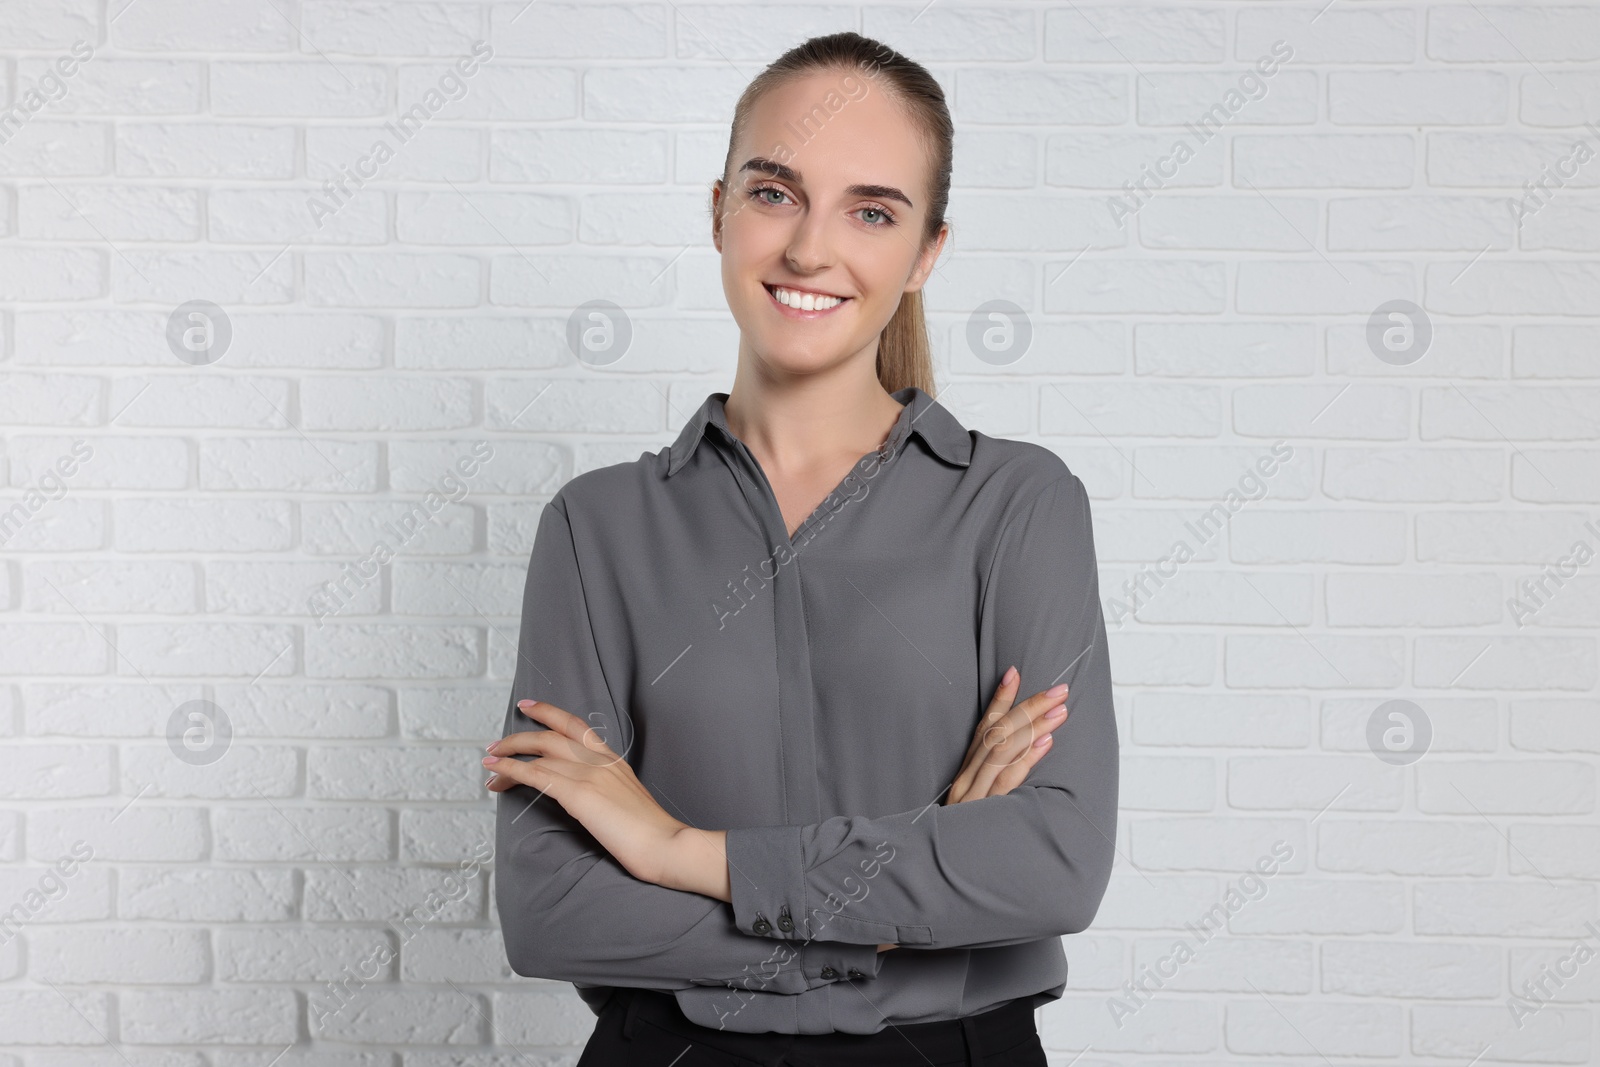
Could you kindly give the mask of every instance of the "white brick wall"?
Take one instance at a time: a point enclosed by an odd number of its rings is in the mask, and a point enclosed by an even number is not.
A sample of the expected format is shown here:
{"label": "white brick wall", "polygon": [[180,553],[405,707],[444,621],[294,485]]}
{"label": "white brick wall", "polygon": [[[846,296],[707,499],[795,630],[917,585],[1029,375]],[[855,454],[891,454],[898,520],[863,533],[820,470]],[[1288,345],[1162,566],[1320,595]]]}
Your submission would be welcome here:
{"label": "white brick wall", "polygon": [[[1569,973],[1577,939],[1599,949],[1600,567],[1600,504],[1600,4],[1357,2],[706,4],[314,0],[8,0],[0,5],[0,105],[24,108],[0,145],[0,654],[0,914],[20,906],[21,935],[0,945],[0,1067],[161,1060],[204,1067],[276,1063],[436,1067],[463,1055],[571,1064],[593,1021],[567,985],[520,979],[506,968],[485,871],[411,940],[390,926],[493,838],[478,756],[503,716],[525,563],[541,505],[572,474],[662,448],[709,391],[728,388],[736,345],[703,215],[737,93],[762,65],[805,36],[853,27],[926,62],[946,87],[957,123],[954,245],[927,289],[944,402],[973,427],[1054,448],[1092,491],[1124,754],[1117,870],[1094,929],[1068,940],[1069,992],[1038,1014],[1053,1063],[1600,1062],[1600,956]],[[480,41],[495,54],[361,185],[358,161]],[[568,315],[596,298],[626,309],[634,335],[624,359],[592,368],[567,351]],[[967,316],[997,298],[1030,317],[1033,349],[1001,367],[968,350]],[[221,359],[180,361],[166,339],[175,308],[200,299],[222,306],[232,333]],[[1425,308],[1433,343],[1420,361],[1379,359],[1368,317],[1394,299]],[[1426,755],[1409,762],[1371,741],[1378,707],[1410,700],[1430,725]],[[209,764],[178,743],[200,701],[225,711],[227,759]],[[322,1019],[327,983],[392,953],[348,1009]],[[1293,51],[1270,75],[1242,82],[1281,41]],[[487,441],[494,453],[470,478],[445,479]],[[66,57],[59,100],[28,95]],[[379,539],[400,547],[375,577],[364,560]],[[1170,176],[1150,181],[1179,140],[1193,149]],[[452,498],[435,515],[415,510],[430,490]],[[1209,136],[1189,126],[1222,103]]]}

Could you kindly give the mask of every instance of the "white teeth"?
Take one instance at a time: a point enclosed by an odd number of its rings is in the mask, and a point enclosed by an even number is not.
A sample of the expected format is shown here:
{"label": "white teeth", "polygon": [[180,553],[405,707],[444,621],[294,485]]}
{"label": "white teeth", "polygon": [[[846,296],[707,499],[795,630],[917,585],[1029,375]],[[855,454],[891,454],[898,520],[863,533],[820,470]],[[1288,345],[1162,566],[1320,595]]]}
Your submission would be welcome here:
{"label": "white teeth", "polygon": [[809,293],[802,293],[774,286],[773,291],[777,300],[781,303],[802,310],[825,310],[836,306],[843,302],[842,298],[819,296]]}

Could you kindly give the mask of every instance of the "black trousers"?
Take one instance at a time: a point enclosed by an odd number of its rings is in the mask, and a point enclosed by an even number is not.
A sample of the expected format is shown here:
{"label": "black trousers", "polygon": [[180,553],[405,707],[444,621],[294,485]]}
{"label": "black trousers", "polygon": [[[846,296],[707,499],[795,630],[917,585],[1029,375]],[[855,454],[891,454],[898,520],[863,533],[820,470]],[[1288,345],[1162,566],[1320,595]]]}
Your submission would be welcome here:
{"label": "black trousers", "polygon": [[605,1005],[576,1067],[832,1067],[852,1064],[891,1067],[1046,1067],[1047,1061],[1026,998],[959,1020],[886,1027],[875,1035],[742,1033],[699,1026],[683,1016],[671,994],[621,987]]}

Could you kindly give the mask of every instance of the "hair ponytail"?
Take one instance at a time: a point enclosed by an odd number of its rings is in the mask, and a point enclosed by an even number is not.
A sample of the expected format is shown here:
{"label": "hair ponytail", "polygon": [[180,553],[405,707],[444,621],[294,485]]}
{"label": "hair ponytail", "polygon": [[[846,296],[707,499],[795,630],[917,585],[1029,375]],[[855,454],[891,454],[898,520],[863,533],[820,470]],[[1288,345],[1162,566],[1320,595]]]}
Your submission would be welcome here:
{"label": "hair ponytail", "polygon": [[876,368],[879,380],[885,390],[892,393],[907,386],[915,386],[932,396],[935,390],[930,341],[922,303],[921,290],[903,294],[899,305],[880,336]]}
{"label": "hair ponytail", "polygon": [[[767,92],[797,76],[829,68],[861,73],[895,95],[904,105],[912,121],[918,125],[930,162],[929,207],[921,239],[924,246],[936,238],[945,221],[953,168],[953,124],[942,88],[925,67],[875,40],[850,31],[811,38],[784,53],[751,81],[740,97],[735,108],[722,180],[727,180],[733,150],[757,100]],[[876,365],[877,376],[884,389],[891,393],[912,385],[935,396],[934,372],[922,291],[903,293],[898,307],[880,335]]]}

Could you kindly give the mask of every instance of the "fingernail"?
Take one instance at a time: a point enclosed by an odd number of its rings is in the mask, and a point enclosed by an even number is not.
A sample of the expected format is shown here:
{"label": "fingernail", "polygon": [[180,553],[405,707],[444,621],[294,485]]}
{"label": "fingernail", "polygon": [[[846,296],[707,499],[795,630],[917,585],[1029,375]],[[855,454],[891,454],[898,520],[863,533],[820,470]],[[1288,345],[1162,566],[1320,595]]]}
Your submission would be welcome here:
{"label": "fingernail", "polygon": [[1052,708],[1046,712],[1044,718],[1048,720],[1053,720],[1063,718],[1066,713],[1066,706],[1063,704]]}
{"label": "fingernail", "polygon": [[1033,747],[1045,747],[1051,743],[1052,734],[1047,733],[1042,735],[1033,742]]}
{"label": "fingernail", "polygon": [[496,775],[491,775],[484,783],[486,787],[490,785],[495,781]]}
{"label": "fingernail", "polygon": [[493,756],[487,756],[482,759],[483,766],[491,766],[499,762],[499,757]]}
{"label": "fingernail", "polygon": [[537,704],[537,700],[525,699],[518,702],[518,708],[524,708],[531,707]]}
{"label": "fingernail", "polygon": [[1069,687],[1065,684],[1060,684],[1049,689],[1046,694],[1049,698],[1054,699],[1066,695]]}
{"label": "fingernail", "polygon": [[1018,674],[1017,669],[1014,665],[1009,667],[1002,680],[1002,684],[1010,684],[1016,681]]}
{"label": "fingernail", "polygon": [[494,752],[495,747],[498,742],[497,741],[488,743],[485,749],[486,752]]}

